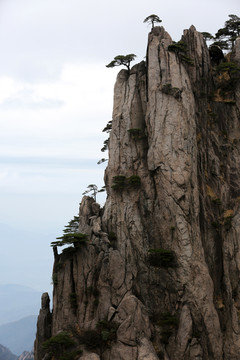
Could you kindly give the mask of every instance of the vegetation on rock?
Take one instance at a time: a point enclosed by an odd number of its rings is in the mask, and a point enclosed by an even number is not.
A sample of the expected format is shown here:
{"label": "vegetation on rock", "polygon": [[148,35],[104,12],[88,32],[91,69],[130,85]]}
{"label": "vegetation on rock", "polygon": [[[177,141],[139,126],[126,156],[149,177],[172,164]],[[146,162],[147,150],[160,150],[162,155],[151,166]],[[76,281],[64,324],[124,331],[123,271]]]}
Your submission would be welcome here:
{"label": "vegetation on rock", "polygon": [[108,150],[109,140],[109,138],[107,139],[103,142],[103,147],[101,149],[102,152],[106,152],[104,151]]}
{"label": "vegetation on rock", "polygon": [[229,50],[227,49],[232,49],[234,45],[236,39],[240,34],[240,18],[236,15],[231,14],[227,16],[229,16],[229,20],[226,21],[224,27],[219,29],[215,35],[215,44],[219,46],[223,49]]}
{"label": "vegetation on rock", "polygon": [[115,190],[122,190],[125,188],[138,188],[141,184],[141,180],[139,176],[137,175],[133,175],[129,177],[128,178],[122,175],[118,175],[120,176],[115,176],[113,177],[113,181],[112,188]]}
{"label": "vegetation on rock", "polygon": [[162,92],[168,95],[170,95],[177,99],[181,99],[182,89],[180,89],[176,87],[172,87],[172,86],[169,82],[168,84],[164,84],[162,87]]}
{"label": "vegetation on rock", "polygon": [[188,64],[189,65],[193,65],[193,61],[187,54],[187,45],[184,41],[180,41],[176,42],[174,40],[172,44],[168,46],[168,50],[172,52],[175,52],[179,59],[184,62]]}
{"label": "vegetation on rock", "polygon": [[68,349],[72,347],[76,344],[68,332],[64,331],[63,331],[45,341],[42,345],[43,347],[49,355],[53,356],[56,358],[60,358],[60,356],[63,356],[64,352]]}
{"label": "vegetation on rock", "polygon": [[109,160],[105,158],[101,158],[97,163],[99,165]]}
{"label": "vegetation on rock", "polygon": [[139,176],[137,175],[133,175],[127,178],[127,186],[137,188],[135,187],[139,187],[141,184],[141,180]]}
{"label": "vegetation on rock", "polygon": [[102,131],[103,132],[110,133],[110,132],[112,128],[112,120],[110,120],[110,122],[109,120],[107,124]]}
{"label": "vegetation on rock", "polygon": [[240,19],[237,15],[231,14],[227,16],[230,18],[225,22],[224,27],[219,29],[214,36],[208,32],[203,32],[201,33],[206,41],[211,41],[212,39],[211,47],[214,46],[220,48],[218,49],[227,50],[232,49],[235,43],[236,38],[240,35]]}
{"label": "vegetation on rock", "polygon": [[74,233],[67,233],[62,236],[57,238],[58,239],[61,241],[57,241],[51,242],[51,246],[58,246],[60,247],[66,245],[73,245],[75,249],[80,247],[83,245],[85,245],[88,240],[88,235],[76,232]]}
{"label": "vegetation on rock", "polygon": [[208,32],[201,32],[201,34],[202,34],[205,41],[208,41],[214,39],[213,35]]}
{"label": "vegetation on rock", "polygon": [[118,326],[116,323],[109,321],[104,320],[98,322],[95,329],[93,330],[86,330],[80,335],[79,339],[81,344],[84,344],[87,350],[92,350],[98,348],[100,348],[102,351],[104,347],[108,346],[111,342],[116,340],[116,334]]}
{"label": "vegetation on rock", "polygon": [[[96,201],[97,192],[98,193],[100,193],[105,191],[105,186],[104,186],[100,189],[98,189],[98,186],[94,184],[91,184],[87,186],[88,190],[87,190],[82,193],[82,195],[86,195],[86,194],[90,193],[91,195],[94,199]],[[103,161],[101,162],[106,161],[106,159],[102,159]]]}
{"label": "vegetation on rock", "polygon": [[171,267],[175,267],[176,265],[175,255],[173,251],[165,249],[159,248],[155,249],[149,249],[149,254],[148,259],[151,266],[158,267],[166,267],[164,268]]}
{"label": "vegetation on rock", "polygon": [[139,140],[145,138],[146,136],[143,129],[137,128],[132,128],[127,130],[129,134],[131,137],[132,138],[135,140]]}
{"label": "vegetation on rock", "polygon": [[154,325],[160,328],[160,333],[161,341],[166,345],[168,344],[169,340],[169,339],[175,332],[178,327],[179,323],[179,320],[177,314],[173,314],[169,312],[163,312],[159,313],[154,313],[151,318]]}
{"label": "vegetation on rock", "polygon": [[144,19],[144,21],[142,22],[147,23],[152,25],[152,30],[154,27],[155,23],[161,23],[162,21],[159,17],[158,15],[153,14],[148,16]]}
{"label": "vegetation on rock", "polygon": [[128,71],[130,71],[130,66],[131,62],[135,60],[136,56],[135,54],[129,54],[127,55],[119,55],[115,57],[114,58],[106,67],[111,68],[116,66],[120,66],[122,65],[127,67]]}
{"label": "vegetation on rock", "polygon": [[217,89],[214,94],[213,99],[215,101],[230,102],[234,104],[235,102],[234,91],[237,84],[240,79],[240,66],[234,62],[224,60],[218,64],[215,69],[217,75],[216,76],[216,85]]}

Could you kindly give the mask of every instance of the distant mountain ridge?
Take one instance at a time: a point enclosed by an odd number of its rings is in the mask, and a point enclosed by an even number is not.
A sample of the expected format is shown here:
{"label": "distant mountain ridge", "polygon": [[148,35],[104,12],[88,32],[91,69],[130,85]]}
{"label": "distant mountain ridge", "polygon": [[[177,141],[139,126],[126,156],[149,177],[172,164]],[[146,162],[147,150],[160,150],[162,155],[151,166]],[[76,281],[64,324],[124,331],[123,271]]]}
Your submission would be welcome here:
{"label": "distant mountain ridge", "polygon": [[0,344],[0,360],[34,360],[34,355],[33,351],[29,352],[25,351],[18,357],[12,353],[9,349]]}
{"label": "distant mountain ridge", "polygon": [[5,284],[7,285],[0,284],[0,325],[7,324],[11,322],[16,321],[28,316],[33,315],[37,315],[39,310],[40,303],[41,297],[41,292],[35,290],[31,288],[24,286],[12,284]]}
{"label": "distant mountain ridge", "polygon": [[0,345],[0,360],[17,360],[17,356],[16,356],[7,348],[2,345]]}
{"label": "distant mountain ridge", "polygon": [[34,355],[33,351],[29,352],[25,351],[18,357],[18,360],[34,360]]}
{"label": "distant mountain ridge", "polygon": [[0,326],[0,344],[2,344],[6,347],[10,349],[13,353],[19,356],[21,354],[25,351],[31,351],[33,347],[35,338],[36,330],[37,315],[33,315],[24,318],[18,321],[6,324]]}
{"label": "distant mountain ridge", "polygon": [[[23,284],[35,288],[35,285],[42,292],[42,288],[45,292],[47,287],[51,293],[51,276],[48,274],[51,273],[52,251],[49,245],[52,240],[56,237],[57,232],[45,231],[43,232],[35,230],[31,230],[31,226],[27,229],[23,229],[19,226],[14,224],[10,226],[0,222],[0,236],[2,244],[4,244],[1,248],[0,274],[2,275],[0,281],[1,284]],[[42,247],[36,248],[36,244],[42,243]],[[18,320],[16,319],[12,319],[11,321]],[[26,316],[25,314],[19,318]],[[9,262],[9,255],[11,259]]]}

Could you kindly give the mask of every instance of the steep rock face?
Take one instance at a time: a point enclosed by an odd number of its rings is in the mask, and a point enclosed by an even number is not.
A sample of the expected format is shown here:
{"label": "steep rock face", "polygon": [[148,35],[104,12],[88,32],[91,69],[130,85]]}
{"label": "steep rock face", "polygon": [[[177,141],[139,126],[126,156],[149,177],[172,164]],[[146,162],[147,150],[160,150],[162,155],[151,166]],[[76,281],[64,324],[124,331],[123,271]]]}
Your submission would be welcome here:
{"label": "steep rock face", "polygon": [[51,327],[52,315],[50,311],[50,299],[48,293],[44,293],[42,294],[41,303],[41,307],[38,318],[37,327],[37,332],[35,341],[34,346],[35,351],[34,355],[35,359],[43,359],[45,354],[45,352],[42,346],[43,342],[50,338],[51,336]]}
{"label": "steep rock face", "polygon": [[[155,27],[149,35],[147,61],[134,66],[131,71],[121,70],[115,83],[113,118],[109,147],[109,162],[105,174],[107,197],[104,209],[100,209],[92,198],[84,197],[81,204],[79,231],[88,235],[89,243],[76,250],[55,255],[54,273],[55,279],[53,302],[52,335],[64,330],[69,332],[84,351],[83,359],[125,360],[129,359],[202,360],[213,359],[238,360],[240,351],[239,312],[240,308],[239,269],[240,265],[239,234],[240,228],[239,193],[240,163],[239,144],[240,128],[239,124],[240,90],[239,81],[231,81],[231,74],[217,72],[215,64],[211,63],[209,53],[201,35],[193,26],[183,34],[184,51],[180,52],[170,47],[172,40],[162,27]],[[238,39],[231,60],[240,64],[240,43]],[[95,345],[86,345],[90,336],[89,330],[95,331],[91,336]],[[101,341],[97,344],[96,337],[100,334]]]}

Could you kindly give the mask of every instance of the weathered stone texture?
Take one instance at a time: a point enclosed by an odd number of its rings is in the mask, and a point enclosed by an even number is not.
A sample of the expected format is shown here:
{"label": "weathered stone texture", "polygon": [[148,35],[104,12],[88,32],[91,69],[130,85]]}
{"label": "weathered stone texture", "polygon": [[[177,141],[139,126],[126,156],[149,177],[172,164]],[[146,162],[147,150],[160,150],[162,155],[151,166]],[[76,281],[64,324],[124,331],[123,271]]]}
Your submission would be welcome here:
{"label": "weathered stone texture", "polygon": [[[83,331],[96,328],[97,321],[106,320],[117,324],[116,340],[110,342],[107,347],[84,354],[84,359],[123,360],[156,360],[238,360],[240,351],[240,331],[239,327],[240,297],[239,277],[240,273],[240,216],[239,203],[240,155],[239,151],[240,131],[239,119],[240,101],[240,85],[236,83],[230,94],[224,94],[217,90],[221,80],[215,71],[202,36],[192,25],[189,30],[185,30],[182,39],[186,45],[186,61],[175,52],[168,50],[173,41],[163,27],[154,27],[149,36],[146,62],[134,66],[131,71],[121,70],[118,75],[114,90],[114,103],[112,129],[110,135],[108,167],[105,172],[105,181],[107,192],[106,204],[101,210],[91,197],[83,197],[80,209],[80,232],[88,234],[90,243],[70,254],[61,254],[56,258],[54,268],[57,275],[57,283],[54,287],[53,306],[52,335],[63,329]],[[149,249],[167,249],[174,259],[172,263],[154,265],[150,260]],[[239,40],[232,56],[235,62],[240,62]],[[76,294],[77,306],[73,307],[69,298],[69,294]],[[116,186],[116,177],[122,176],[122,186]],[[136,182],[130,183],[134,175]]]}
{"label": "weathered stone texture", "polygon": [[41,303],[41,307],[38,318],[37,327],[37,332],[34,347],[34,359],[36,360],[40,360],[44,359],[45,353],[42,347],[43,342],[50,338],[51,336],[51,327],[52,315],[50,311],[50,299],[48,293],[44,293],[42,294]]}

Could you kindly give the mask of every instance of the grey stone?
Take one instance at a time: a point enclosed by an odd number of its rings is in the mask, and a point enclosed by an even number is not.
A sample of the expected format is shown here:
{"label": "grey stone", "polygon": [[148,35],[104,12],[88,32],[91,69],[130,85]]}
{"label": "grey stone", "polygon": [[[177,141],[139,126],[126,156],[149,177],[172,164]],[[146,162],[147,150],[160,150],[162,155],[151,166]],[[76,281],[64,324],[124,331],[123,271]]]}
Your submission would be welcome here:
{"label": "grey stone", "polygon": [[[239,207],[240,185],[240,127],[239,122],[240,86],[237,82],[231,93],[218,92],[222,79],[215,74],[206,45],[201,34],[192,25],[189,30],[184,30],[182,40],[186,45],[186,52],[182,54],[168,50],[173,41],[163,27],[155,27],[148,37],[147,61],[136,65],[131,71],[120,70],[115,84],[112,129],[110,133],[108,165],[105,172],[107,199],[103,209],[90,197],[83,197],[79,214],[80,222],[79,231],[88,235],[88,244],[72,254],[58,254],[57,261],[63,265],[57,271],[57,283],[54,288],[51,331],[54,336],[61,329],[71,330],[73,334],[96,329],[98,322],[107,319],[117,332],[101,354],[102,360],[153,360],[161,356],[166,360],[238,360],[240,351],[240,331],[239,324],[240,302],[240,212]],[[113,187],[115,176],[124,176],[124,186],[119,188]],[[43,317],[39,317],[38,344],[45,335],[41,333]],[[239,40],[232,56],[237,62],[239,57]],[[76,301],[74,310],[69,299],[70,294],[76,294]],[[47,296],[42,311],[48,313]],[[151,254],[156,257],[156,262],[151,262]],[[99,358],[97,354],[84,354],[92,357]]]}

